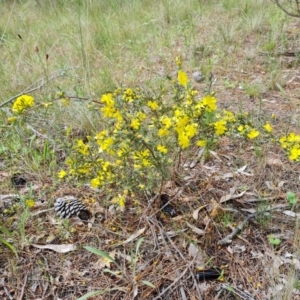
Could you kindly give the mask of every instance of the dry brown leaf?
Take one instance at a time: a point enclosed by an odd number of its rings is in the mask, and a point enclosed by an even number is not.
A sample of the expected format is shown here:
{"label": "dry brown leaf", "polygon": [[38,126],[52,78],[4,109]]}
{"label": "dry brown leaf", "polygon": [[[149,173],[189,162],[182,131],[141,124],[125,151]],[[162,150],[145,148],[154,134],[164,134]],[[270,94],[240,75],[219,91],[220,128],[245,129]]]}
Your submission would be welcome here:
{"label": "dry brown leaf", "polygon": [[245,191],[241,192],[240,194],[234,195],[235,190],[234,189],[230,189],[230,193],[226,195],[221,197],[220,202],[221,203],[225,202],[232,199],[236,199],[241,197],[247,192]]}
{"label": "dry brown leaf", "polygon": [[201,206],[195,210],[194,211],[192,215],[195,220],[198,220],[199,211],[203,209],[206,205],[202,206]]}
{"label": "dry brown leaf", "polygon": [[266,164],[269,166],[282,166],[283,164],[281,160],[279,158],[269,157],[268,159],[267,157]]}
{"label": "dry brown leaf", "polygon": [[212,205],[210,215],[212,219],[214,219],[223,214],[224,212],[223,208],[220,205],[217,201],[213,200],[212,201]]}
{"label": "dry brown leaf", "polygon": [[[100,270],[106,267],[109,268],[110,268],[110,266],[112,262],[111,260],[107,258],[102,256],[102,257],[99,258],[95,264],[95,266],[94,264],[95,269]],[[111,258],[114,259],[115,259],[116,254],[116,250],[114,250],[108,253]]]}
{"label": "dry brown leaf", "polygon": [[200,235],[204,235],[205,233],[205,231],[198,228],[191,224],[187,222],[186,223],[192,230],[194,232]]}
{"label": "dry brown leaf", "polygon": [[238,169],[235,173],[236,174],[241,174],[247,176],[252,176],[254,175],[246,172],[244,172],[247,167],[247,165],[244,165],[244,166]]}
{"label": "dry brown leaf", "polygon": [[15,194],[8,194],[4,195],[0,195],[0,201],[12,201],[16,199],[19,199],[19,195]]}
{"label": "dry brown leaf", "polygon": [[205,259],[199,249],[195,244],[191,243],[189,246],[188,250],[189,256],[193,258],[195,263],[196,263],[198,267],[204,267],[205,263]]}
{"label": "dry brown leaf", "polygon": [[0,172],[0,182],[1,182],[5,180],[6,180],[6,178],[10,176],[10,174],[6,172],[2,171],[4,172]]}
{"label": "dry brown leaf", "polygon": [[296,218],[294,217],[300,218],[300,213],[294,213],[296,212],[285,210],[287,211],[283,211],[284,214],[291,217]]}
{"label": "dry brown leaf", "polygon": [[41,249],[47,249],[52,250],[59,253],[65,253],[76,250],[76,246],[73,244],[63,244],[59,245],[51,244],[45,245],[31,244],[31,246]]}
{"label": "dry brown leaf", "polygon": [[132,241],[145,232],[146,228],[145,226],[144,228],[143,228],[139,230],[135,233],[131,235],[128,239],[123,242],[123,244],[124,244],[128,243]]}

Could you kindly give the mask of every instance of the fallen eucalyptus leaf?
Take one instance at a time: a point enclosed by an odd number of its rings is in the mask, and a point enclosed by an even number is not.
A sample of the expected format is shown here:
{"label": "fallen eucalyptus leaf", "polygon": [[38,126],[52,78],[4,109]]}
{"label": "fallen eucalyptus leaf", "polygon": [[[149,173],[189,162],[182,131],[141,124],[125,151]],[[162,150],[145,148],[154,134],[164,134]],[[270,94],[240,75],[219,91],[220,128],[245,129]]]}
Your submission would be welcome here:
{"label": "fallen eucalyptus leaf", "polygon": [[194,211],[192,215],[195,220],[198,220],[199,211],[203,209],[206,205],[205,206],[201,206],[195,210]]}
{"label": "fallen eucalyptus leaf", "polygon": [[47,249],[52,250],[59,253],[65,253],[76,250],[76,246],[73,244],[63,244],[59,245],[51,244],[45,245],[31,244],[31,246],[41,249]]}
{"label": "fallen eucalyptus leaf", "polygon": [[146,228],[145,226],[144,228],[143,228],[139,230],[135,233],[131,235],[128,239],[123,242],[123,244],[124,244],[128,243],[132,241],[145,232]]}
{"label": "fallen eucalyptus leaf", "polygon": [[246,190],[240,193],[241,194],[234,195],[231,190],[230,193],[226,195],[221,197],[220,202],[221,203],[225,202],[229,200],[236,199],[242,197],[246,192]]}
{"label": "fallen eucalyptus leaf", "polygon": [[188,250],[189,256],[193,258],[195,263],[196,263],[198,267],[204,267],[205,265],[205,260],[202,253],[201,253],[199,249],[195,244],[191,243],[190,244]]}
{"label": "fallen eucalyptus leaf", "polygon": [[288,216],[292,217],[296,218],[294,217],[300,218],[300,213],[296,213],[291,211],[285,210],[287,211],[283,211],[284,214]]}
{"label": "fallen eucalyptus leaf", "polygon": [[205,231],[198,228],[191,224],[187,222],[186,223],[192,230],[194,232],[200,235],[204,235],[205,233]]}

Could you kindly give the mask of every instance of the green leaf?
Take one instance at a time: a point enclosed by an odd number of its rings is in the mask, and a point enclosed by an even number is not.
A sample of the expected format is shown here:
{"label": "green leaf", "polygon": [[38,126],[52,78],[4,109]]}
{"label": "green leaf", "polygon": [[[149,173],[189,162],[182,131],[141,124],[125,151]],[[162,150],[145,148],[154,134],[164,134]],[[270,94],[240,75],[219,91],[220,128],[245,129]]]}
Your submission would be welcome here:
{"label": "green leaf", "polygon": [[141,281],[141,282],[148,286],[152,288],[156,288],[155,287],[151,282],[144,280]]}
{"label": "green leaf", "polygon": [[110,261],[115,263],[114,259],[107,253],[105,252],[90,246],[84,246],[85,249],[99,256],[105,257],[106,259],[110,260]]}
{"label": "green leaf", "polygon": [[106,268],[102,270],[104,271],[103,272],[109,273],[113,275],[114,276],[119,277],[117,278],[122,278],[122,276],[116,273],[118,272],[114,271],[109,270],[111,269]]}
{"label": "green leaf", "polygon": [[119,291],[125,292],[128,291],[124,288],[121,288],[117,287],[115,288],[107,289],[103,290],[95,291],[90,292],[77,299],[78,300],[84,300],[89,298],[90,297],[106,293],[106,292]]}
{"label": "green leaf", "polygon": [[122,270],[121,266],[107,253],[105,252],[90,246],[85,246],[82,248],[84,248],[89,251],[99,256],[101,256],[112,262],[116,264],[119,269]]}
{"label": "green leaf", "polygon": [[0,242],[2,243],[10,249],[16,256],[17,258],[18,256],[18,254],[16,248],[14,246],[1,236],[0,237]]}
{"label": "green leaf", "polygon": [[12,238],[13,236],[11,232],[5,227],[0,225],[0,231],[1,231],[7,235]]}
{"label": "green leaf", "polygon": [[93,291],[88,293],[77,299],[78,300],[84,300],[89,298],[90,297],[95,296],[101,294],[103,294],[104,290],[99,290],[101,291]]}
{"label": "green leaf", "polygon": [[290,204],[296,204],[297,202],[296,194],[292,192],[287,192],[287,199]]}
{"label": "green leaf", "polygon": [[139,248],[142,243],[144,239],[145,238],[140,238],[137,243],[136,248],[136,255],[138,252]]}
{"label": "green leaf", "polygon": [[281,242],[282,241],[278,238],[271,236],[268,238],[269,242],[273,245],[279,245]]}

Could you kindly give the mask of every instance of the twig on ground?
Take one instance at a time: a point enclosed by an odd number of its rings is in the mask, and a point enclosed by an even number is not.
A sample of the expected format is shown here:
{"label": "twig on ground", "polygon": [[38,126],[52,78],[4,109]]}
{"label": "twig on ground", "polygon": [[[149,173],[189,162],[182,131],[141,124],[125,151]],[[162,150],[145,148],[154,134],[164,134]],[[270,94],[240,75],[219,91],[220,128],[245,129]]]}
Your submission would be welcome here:
{"label": "twig on ground", "polygon": [[197,280],[196,279],[193,271],[182,253],[178,248],[173,242],[171,238],[166,234],[167,237],[169,241],[173,247],[183,260],[188,264],[189,270],[193,280],[195,287],[197,291],[198,297],[199,300],[202,300],[201,292],[200,291]]}
{"label": "twig on ground", "polygon": [[[181,279],[185,273],[186,273],[190,266],[188,265],[184,272],[182,273],[180,273],[178,269],[176,269],[176,273],[177,277],[175,281],[163,291],[155,298],[154,299],[154,300],[159,298],[161,296],[169,289],[179,281],[181,281]],[[164,238],[164,232],[162,227],[158,225],[158,223],[154,221],[155,225],[159,228],[162,239],[167,248],[169,249],[169,247],[165,239]],[[187,299],[182,283],[180,283],[180,288],[179,288],[181,293],[182,299],[185,300]],[[176,265],[176,262],[174,258],[172,253],[170,254],[172,254],[170,258],[174,265]]]}
{"label": "twig on ground", "polygon": [[20,297],[19,295],[19,300],[22,300],[24,295],[25,288],[27,283],[28,275],[25,275],[24,281],[21,292]]}
{"label": "twig on ground", "polygon": [[[42,88],[45,85],[56,78],[65,76],[65,74],[62,74],[62,72],[68,70],[66,69],[71,69],[74,67],[71,67],[69,68],[58,70],[49,75],[50,77],[50,78],[46,80],[43,78],[41,78],[31,85],[24,90],[20,93],[8,99],[2,103],[0,104],[0,108],[4,106],[17,98],[25,94],[31,93]],[[40,84],[39,85],[33,88],[30,88],[36,85],[38,84]]]}
{"label": "twig on ground", "polygon": [[11,295],[6,287],[7,286],[3,286],[3,288],[5,292],[5,293],[10,300],[14,300],[13,299],[12,295]]}
{"label": "twig on ground", "polygon": [[185,274],[188,270],[188,267],[186,267],[184,271],[175,279],[177,280],[174,280],[174,282],[161,292],[158,296],[153,299],[153,300],[157,300],[158,299],[164,294],[180,280]]}
{"label": "twig on ground", "polygon": [[231,243],[232,243],[232,238],[242,231],[244,227],[245,227],[249,220],[255,217],[259,214],[263,214],[272,210],[283,208],[287,207],[287,205],[278,205],[278,206],[267,209],[263,211],[256,211],[256,212],[251,214],[243,221],[228,235],[224,238],[218,242],[218,245],[227,245]]}
{"label": "twig on ground", "polygon": [[223,289],[232,291],[235,295],[239,296],[241,299],[246,300],[255,300],[255,298],[246,291],[243,291],[239,289],[236,287],[232,288],[234,287],[228,285],[224,283],[223,285],[222,283],[222,287]]}

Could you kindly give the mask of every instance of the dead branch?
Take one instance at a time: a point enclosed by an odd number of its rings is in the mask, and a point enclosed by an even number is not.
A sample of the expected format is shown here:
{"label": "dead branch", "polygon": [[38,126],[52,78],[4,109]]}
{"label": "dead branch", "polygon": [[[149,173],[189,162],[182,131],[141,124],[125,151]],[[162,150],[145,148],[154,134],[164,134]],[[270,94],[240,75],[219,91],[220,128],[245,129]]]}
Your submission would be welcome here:
{"label": "dead branch", "polygon": [[[292,17],[300,18],[300,4],[299,0],[291,0],[288,2],[295,2],[295,4],[296,8],[291,8],[292,11],[296,11],[296,13],[294,13],[290,11],[284,6],[281,4],[279,0],[273,0],[275,3],[283,12]],[[293,4],[290,5],[293,6]]]}
{"label": "dead branch", "polygon": [[251,214],[243,221],[228,235],[223,239],[218,242],[218,245],[227,245],[232,243],[232,239],[239,233],[242,231],[247,224],[249,220],[255,217],[260,214],[263,214],[272,210],[283,208],[287,207],[287,205],[279,205],[275,207],[272,207],[263,211],[256,211],[256,212]]}
{"label": "dead branch", "polygon": [[[17,98],[25,94],[28,94],[40,89],[45,85],[51,81],[57,78],[65,76],[65,74],[61,74],[68,69],[72,69],[72,67],[71,67],[69,68],[58,70],[49,75],[50,79],[41,78],[39,79],[20,93],[8,99],[2,103],[0,104],[0,108],[4,106]],[[37,87],[32,87],[35,86]]]}

